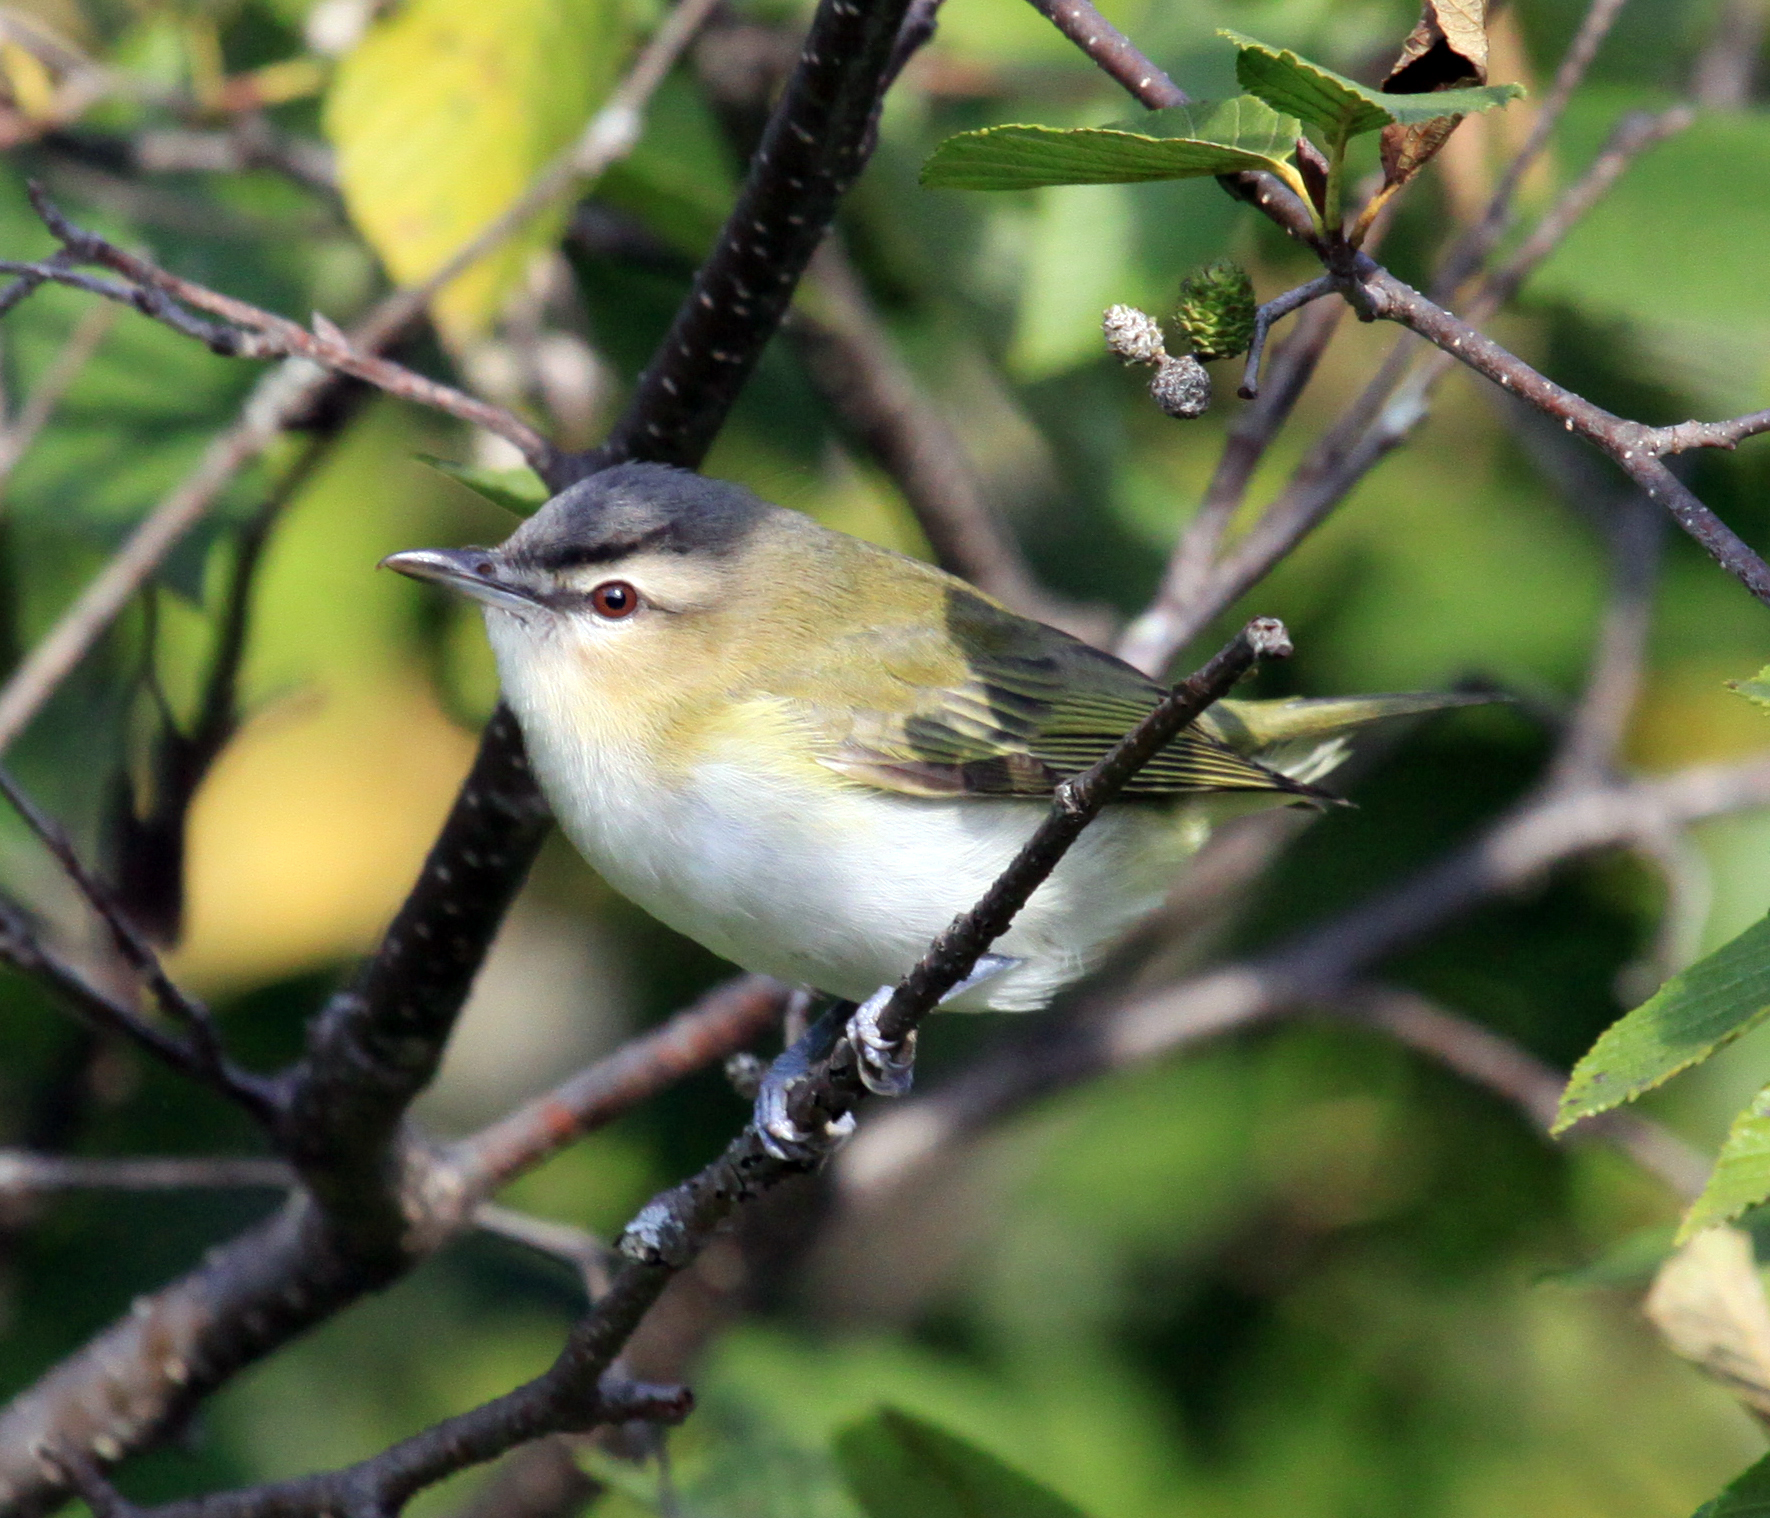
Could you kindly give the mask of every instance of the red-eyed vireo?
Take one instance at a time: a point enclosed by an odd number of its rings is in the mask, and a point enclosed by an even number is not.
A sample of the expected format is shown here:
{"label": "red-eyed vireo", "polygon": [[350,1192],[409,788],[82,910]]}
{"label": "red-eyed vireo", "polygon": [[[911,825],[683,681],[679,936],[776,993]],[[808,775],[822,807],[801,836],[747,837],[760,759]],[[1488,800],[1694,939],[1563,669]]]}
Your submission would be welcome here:
{"label": "red-eyed vireo", "polygon": [[[520,722],[539,782],[564,832],[608,882],[661,920],[740,966],[864,1004],[849,1029],[870,1085],[889,1092],[907,1088],[908,1060],[873,1036],[867,1014],[955,916],[975,903],[1045,815],[1054,785],[1097,759],[1166,694],[1132,667],[1057,630],[1017,615],[940,569],[839,533],[734,486],[661,465],[623,464],[559,493],[497,548],[410,550],[383,562],[481,601],[505,699]],[[1319,803],[1316,782],[1344,758],[1346,733],[1367,723],[1481,699],[1428,694],[1218,704],[1173,742],[1086,831],[948,1006],[966,1010],[1030,1011],[1090,969],[1128,929],[1152,911],[1218,819],[1274,805]],[[797,1139],[776,1102],[769,1124],[783,1145]]]}

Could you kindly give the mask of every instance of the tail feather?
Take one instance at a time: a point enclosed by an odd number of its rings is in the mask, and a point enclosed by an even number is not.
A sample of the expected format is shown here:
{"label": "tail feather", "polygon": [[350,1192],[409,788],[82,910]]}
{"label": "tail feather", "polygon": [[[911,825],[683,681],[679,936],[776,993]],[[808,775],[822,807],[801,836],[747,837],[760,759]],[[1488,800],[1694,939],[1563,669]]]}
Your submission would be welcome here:
{"label": "tail feather", "polygon": [[1231,749],[1299,782],[1313,784],[1343,762],[1350,751],[1349,733],[1372,724],[1445,710],[1504,701],[1504,697],[1486,693],[1437,693],[1428,692],[1333,698],[1243,702],[1230,700],[1219,702],[1200,719],[1200,724]]}

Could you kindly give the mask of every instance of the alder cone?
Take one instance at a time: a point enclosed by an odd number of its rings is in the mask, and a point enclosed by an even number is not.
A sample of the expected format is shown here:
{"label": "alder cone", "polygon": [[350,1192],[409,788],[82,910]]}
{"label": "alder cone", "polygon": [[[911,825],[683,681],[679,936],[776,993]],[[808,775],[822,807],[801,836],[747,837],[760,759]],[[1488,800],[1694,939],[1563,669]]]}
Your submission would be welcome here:
{"label": "alder cone", "polygon": [[1245,270],[1233,261],[1221,260],[1197,270],[1184,281],[1173,320],[1193,354],[1202,360],[1229,358],[1245,352],[1253,340],[1257,305],[1251,280]]}

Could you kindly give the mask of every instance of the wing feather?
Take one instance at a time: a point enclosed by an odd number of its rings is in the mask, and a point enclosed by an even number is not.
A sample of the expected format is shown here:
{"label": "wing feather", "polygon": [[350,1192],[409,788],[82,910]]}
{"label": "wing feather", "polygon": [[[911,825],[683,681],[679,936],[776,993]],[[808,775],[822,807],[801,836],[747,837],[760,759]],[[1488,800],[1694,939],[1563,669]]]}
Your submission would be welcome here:
{"label": "wing feather", "polygon": [[[1016,616],[979,596],[958,588],[948,593],[946,638],[933,628],[871,629],[866,656],[880,663],[883,680],[870,682],[875,699],[836,711],[818,702],[814,721],[830,740],[820,762],[862,783],[911,795],[1043,796],[1100,758],[1157,705],[1166,692],[1128,665],[1059,631]],[[1235,752],[1195,726],[1184,731],[1126,786],[1126,797],[1147,799],[1227,791],[1283,792],[1318,800],[1322,793]],[[823,684],[803,671],[794,684],[806,694]],[[854,688],[853,665],[846,664],[846,686]]]}

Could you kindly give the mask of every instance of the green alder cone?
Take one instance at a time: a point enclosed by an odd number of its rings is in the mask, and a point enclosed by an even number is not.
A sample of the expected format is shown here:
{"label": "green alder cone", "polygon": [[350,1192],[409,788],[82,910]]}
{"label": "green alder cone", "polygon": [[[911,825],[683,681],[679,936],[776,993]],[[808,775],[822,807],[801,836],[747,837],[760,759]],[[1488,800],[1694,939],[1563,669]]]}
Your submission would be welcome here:
{"label": "green alder cone", "polygon": [[1195,271],[1183,282],[1173,322],[1199,360],[1231,358],[1248,350],[1253,337],[1257,304],[1251,280],[1245,270],[1233,261],[1220,260]]}

